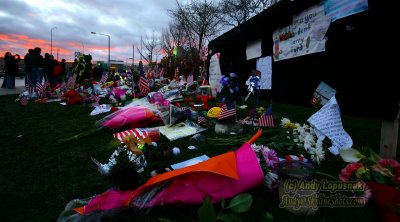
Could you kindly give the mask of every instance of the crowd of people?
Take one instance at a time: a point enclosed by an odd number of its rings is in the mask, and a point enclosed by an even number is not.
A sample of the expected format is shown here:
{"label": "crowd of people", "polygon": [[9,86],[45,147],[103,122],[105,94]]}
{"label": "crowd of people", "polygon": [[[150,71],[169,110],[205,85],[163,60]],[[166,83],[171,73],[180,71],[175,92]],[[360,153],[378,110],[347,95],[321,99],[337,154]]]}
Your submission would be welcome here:
{"label": "crowd of people", "polygon": [[65,79],[67,75],[66,64],[66,60],[62,59],[60,62],[55,59],[52,54],[46,53],[44,54],[44,58],[41,54],[42,50],[38,47],[32,48],[34,49],[29,49],[27,54],[24,57],[24,75],[20,72],[19,67],[19,63],[21,59],[19,54],[14,55],[10,52],[6,52],[4,58],[5,63],[4,72],[5,73],[3,82],[1,87],[9,89],[15,89],[15,77],[20,76],[24,76],[26,84],[25,85],[31,89],[34,89],[38,81],[40,84],[45,79],[53,86],[61,82]]}
{"label": "crowd of people", "polygon": [[19,76],[19,67],[20,55],[17,54],[13,56],[11,52],[6,52],[4,58],[5,63],[4,72],[5,73],[3,82],[1,87],[4,88],[11,89],[15,89],[15,77],[18,76]]}

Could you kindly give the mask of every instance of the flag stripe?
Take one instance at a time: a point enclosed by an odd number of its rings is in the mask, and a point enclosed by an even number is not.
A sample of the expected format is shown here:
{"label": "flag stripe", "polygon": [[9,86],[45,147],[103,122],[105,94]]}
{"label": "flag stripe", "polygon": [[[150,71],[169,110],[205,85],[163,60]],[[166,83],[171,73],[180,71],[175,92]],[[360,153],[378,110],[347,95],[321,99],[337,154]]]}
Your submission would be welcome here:
{"label": "flag stripe", "polygon": [[146,79],[144,77],[140,77],[139,82],[139,88],[140,92],[145,93],[146,93],[146,94],[150,92],[150,88],[148,83]]}
{"label": "flag stripe", "polygon": [[270,105],[266,111],[266,112],[261,115],[259,119],[259,126],[262,127],[274,127],[274,119],[272,113],[272,106]]}
{"label": "flag stripe", "polygon": [[100,78],[100,83],[105,83],[107,81],[108,77],[108,73],[104,73],[106,74],[103,74],[101,80]]}
{"label": "flag stripe", "polygon": [[221,110],[221,112],[219,118],[218,118],[219,120],[223,119],[233,116],[237,115],[236,114],[236,106],[234,102],[229,102],[227,103],[222,105]]}
{"label": "flag stripe", "polygon": [[148,137],[148,133],[139,129],[132,129],[128,130],[113,134],[113,136],[114,138],[119,140],[123,143],[124,142],[123,139],[124,138],[128,136],[133,135],[138,139],[143,139],[147,137]]}

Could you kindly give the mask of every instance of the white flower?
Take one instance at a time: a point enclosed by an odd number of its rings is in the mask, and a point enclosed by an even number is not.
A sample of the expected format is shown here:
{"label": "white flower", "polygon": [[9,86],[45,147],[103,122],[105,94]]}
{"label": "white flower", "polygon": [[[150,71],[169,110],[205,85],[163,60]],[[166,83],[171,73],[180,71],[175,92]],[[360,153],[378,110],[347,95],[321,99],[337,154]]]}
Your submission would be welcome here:
{"label": "white flower", "polygon": [[290,119],[289,119],[285,117],[284,116],[281,120],[281,125],[280,123],[281,127],[282,127],[291,122]]}
{"label": "white flower", "polygon": [[340,149],[339,153],[342,158],[345,162],[350,163],[358,162],[360,159],[364,157],[358,150],[351,148],[347,149]]}
{"label": "white flower", "polygon": [[264,180],[264,184],[267,188],[272,189],[272,185],[276,180],[277,182],[278,176],[278,175],[272,172],[268,172],[266,176],[265,174]]}
{"label": "white flower", "polygon": [[314,151],[314,155],[311,156],[311,159],[315,162],[317,162],[317,164],[321,164],[319,163],[324,159],[325,155],[325,153],[323,149],[321,148],[323,147],[318,147],[320,148],[316,148]]}

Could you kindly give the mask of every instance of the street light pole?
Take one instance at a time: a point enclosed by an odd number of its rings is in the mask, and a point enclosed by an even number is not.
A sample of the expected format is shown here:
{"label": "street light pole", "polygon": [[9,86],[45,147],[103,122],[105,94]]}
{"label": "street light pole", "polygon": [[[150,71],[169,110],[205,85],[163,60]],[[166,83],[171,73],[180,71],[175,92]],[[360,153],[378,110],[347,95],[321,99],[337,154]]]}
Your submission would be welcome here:
{"label": "street light pole", "polygon": [[82,52],[84,55],[85,48],[83,43],[81,41],[83,52]]}
{"label": "street light pole", "polygon": [[106,36],[108,37],[108,69],[110,69],[110,35],[100,33],[92,32],[90,33],[92,34],[96,34]]}
{"label": "street light pole", "polygon": [[58,27],[54,27],[52,28],[51,29],[51,53],[50,53],[52,56],[52,35],[53,29],[56,29]]}

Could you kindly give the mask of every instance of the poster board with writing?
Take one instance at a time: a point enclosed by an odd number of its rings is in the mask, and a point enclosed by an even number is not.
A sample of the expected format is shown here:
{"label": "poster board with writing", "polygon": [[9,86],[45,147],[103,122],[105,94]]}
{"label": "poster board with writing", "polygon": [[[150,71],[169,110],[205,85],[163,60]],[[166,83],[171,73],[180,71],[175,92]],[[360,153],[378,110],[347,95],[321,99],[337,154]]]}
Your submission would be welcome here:
{"label": "poster board with writing", "polygon": [[257,59],[256,64],[256,69],[261,72],[260,85],[260,89],[272,89],[272,57],[270,56],[266,56],[268,57],[264,57]]}
{"label": "poster board with writing", "polygon": [[279,28],[273,32],[273,57],[274,61],[278,61],[323,51],[325,51],[325,44],[326,40],[325,36],[330,24],[330,17],[324,15],[324,8],[322,4],[317,4],[293,17],[293,21],[291,25],[281,28]]}
{"label": "poster board with writing", "polygon": [[220,80],[222,76],[219,59],[220,59],[220,53],[217,53],[213,55],[210,60],[209,75],[209,82],[211,86],[212,90],[212,95],[215,96],[220,91],[222,87],[220,83]]}

